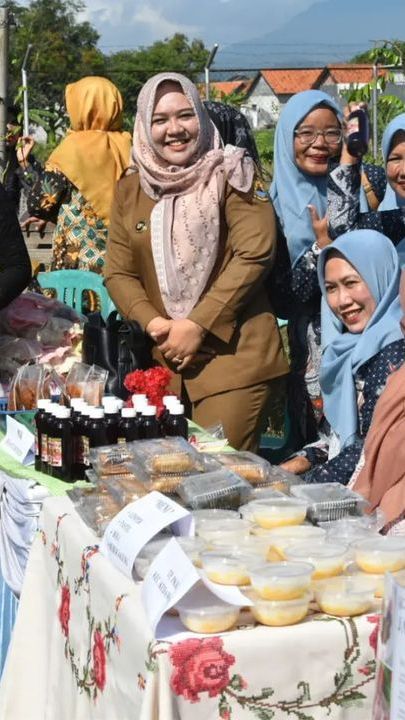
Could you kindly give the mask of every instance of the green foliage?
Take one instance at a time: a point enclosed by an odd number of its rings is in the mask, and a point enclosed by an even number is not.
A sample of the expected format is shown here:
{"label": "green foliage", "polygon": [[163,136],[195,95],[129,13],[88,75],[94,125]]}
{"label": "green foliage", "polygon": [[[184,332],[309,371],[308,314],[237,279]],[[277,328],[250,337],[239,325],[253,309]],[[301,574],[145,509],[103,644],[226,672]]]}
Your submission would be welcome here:
{"label": "green foliage", "polygon": [[273,145],[274,147],[274,128],[270,129],[263,129],[254,132],[254,135],[259,155],[264,177],[268,179],[271,177],[272,171],[274,152]]}
{"label": "green foliage", "polygon": [[171,71],[183,73],[193,81],[197,80],[204,67],[209,54],[202,41],[194,39],[190,42],[185,35],[177,33],[172,37],[163,41],[158,41],[149,47],[144,47],[133,51],[127,50],[115,53],[106,58],[107,68],[107,74],[120,90],[123,96],[126,115],[132,117],[135,111],[137,97],[142,86],[151,76],[158,72]]}
{"label": "green foliage", "polygon": [[377,64],[386,68],[384,76],[381,74],[375,79],[361,88],[349,90],[342,94],[348,102],[357,101],[363,101],[369,104],[372,102],[373,92],[376,88],[378,93],[377,104],[377,148],[378,152],[376,160],[370,152],[363,158],[367,162],[376,162],[382,165],[383,161],[380,148],[382,135],[387,124],[395,117],[405,111],[405,102],[398,97],[391,95],[382,95],[388,82],[392,80],[392,74],[389,67],[402,67],[405,57],[405,42],[395,40],[393,41],[386,41],[380,46],[354,57],[350,62],[357,63],[366,63]]}

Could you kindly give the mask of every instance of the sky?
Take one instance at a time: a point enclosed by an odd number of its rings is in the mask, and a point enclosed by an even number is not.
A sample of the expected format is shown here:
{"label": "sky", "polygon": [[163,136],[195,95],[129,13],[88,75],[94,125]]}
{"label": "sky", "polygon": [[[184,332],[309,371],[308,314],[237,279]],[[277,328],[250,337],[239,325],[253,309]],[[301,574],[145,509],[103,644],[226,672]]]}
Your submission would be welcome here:
{"label": "sky", "polygon": [[202,39],[208,48],[218,42],[220,47],[231,43],[248,40],[277,29],[296,15],[314,4],[314,0],[215,0],[86,0],[86,10],[80,14],[80,19],[89,21],[94,25],[101,35],[99,46],[106,53],[116,52],[123,49],[134,49],[140,46],[147,46],[155,41],[169,37],[177,32],[184,33],[190,39],[196,37]]}

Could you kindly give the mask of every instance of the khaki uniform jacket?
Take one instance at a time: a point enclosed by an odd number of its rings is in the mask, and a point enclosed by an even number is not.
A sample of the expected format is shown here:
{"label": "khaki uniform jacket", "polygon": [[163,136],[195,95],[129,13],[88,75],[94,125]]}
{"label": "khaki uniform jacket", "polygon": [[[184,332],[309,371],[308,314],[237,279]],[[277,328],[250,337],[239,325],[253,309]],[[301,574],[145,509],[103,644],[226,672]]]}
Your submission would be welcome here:
{"label": "khaki uniform jacket", "polygon": [[[213,349],[216,354],[210,361],[181,372],[187,392],[192,402],[225,391],[254,385],[286,374],[288,370],[276,321],[263,285],[275,254],[276,232],[274,212],[269,201],[253,191],[248,195],[239,194],[227,184],[220,225],[219,257],[205,292],[188,317],[208,331],[203,344]],[[105,282],[112,299],[123,316],[138,321],[144,329],[155,316],[167,317],[160,293],[153,260],[150,232],[150,218],[155,202],[141,189],[138,172],[122,177],[118,183],[111,215],[105,267]],[[175,366],[166,362],[156,348],[155,358],[175,372]]]}

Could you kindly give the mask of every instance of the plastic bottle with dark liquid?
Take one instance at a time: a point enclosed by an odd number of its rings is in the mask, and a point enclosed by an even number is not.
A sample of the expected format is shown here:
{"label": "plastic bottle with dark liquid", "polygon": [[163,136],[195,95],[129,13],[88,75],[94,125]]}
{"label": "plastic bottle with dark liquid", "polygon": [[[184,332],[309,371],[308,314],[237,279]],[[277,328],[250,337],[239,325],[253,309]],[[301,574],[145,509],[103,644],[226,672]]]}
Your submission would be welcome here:
{"label": "plastic bottle with dark liquid", "polygon": [[72,410],[72,415],[71,417],[73,426],[72,433],[72,452],[73,456],[72,463],[72,478],[76,480],[84,479],[84,470],[82,462],[82,443],[81,428],[83,416],[82,413],[83,409],[87,407],[87,403],[81,398],[72,398],[70,402]]}
{"label": "plastic bottle with dark liquid", "polygon": [[88,432],[89,425],[91,420],[90,414],[94,407],[87,405],[82,407],[80,423],[78,431],[79,431],[79,438],[77,452],[77,469],[79,474],[79,478],[85,478],[85,471],[90,468],[89,450],[90,448]]}
{"label": "plastic bottle with dark liquid", "polygon": [[113,445],[117,443],[118,435],[118,427],[120,420],[120,415],[115,402],[114,403],[110,402],[104,406],[104,418],[107,437],[108,442],[106,443],[109,445]]}
{"label": "plastic bottle with dark liquid", "polygon": [[52,476],[65,481],[72,481],[73,446],[72,437],[73,424],[71,418],[71,408],[60,406],[55,411],[55,420],[53,429],[52,446]]}
{"label": "plastic bottle with dark liquid", "polygon": [[363,108],[358,108],[350,113],[346,122],[346,144],[349,154],[358,158],[362,157],[368,150],[369,138],[369,118],[367,110]]}
{"label": "plastic bottle with dark liquid", "polygon": [[162,438],[166,436],[166,423],[169,416],[171,407],[176,406],[180,403],[178,399],[175,395],[167,395],[162,397],[162,402],[164,409],[159,418],[160,429]]}
{"label": "plastic bottle with dark liquid", "polygon": [[121,418],[118,425],[118,437],[117,442],[119,443],[131,442],[139,439],[139,427],[136,418],[136,412],[135,408],[127,407],[129,408],[124,407],[121,411]]}
{"label": "plastic bottle with dark liquid", "polygon": [[[39,399],[37,405],[38,409],[35,416],[35,424],[36,428],[35,433],[35,469],[38,471],[43,471],[42,460],[42,437],[45,431],[47,425],[48,413],[47,411],[52,401],[49,399]],[[46,440],[46,433],[45,438]]]}
{"label": "plastic bottle with dark liquid", "polygon": [[58,403],[53,402],[48,406],[46,422],[42,436],[41,458],[43,470],[46,474],[52,475],[52,464],[53,444],[54,430],[56,419],[56,413],[59,407],[60,407]]}
{"label": "plastic bottle with dark liquid", "polygon": [[142,415],[142,422],[140,426],[140,439],[155,439],[160,437],[160,428],[159,423],[156,416],[156,406],[148,406],[143,408]]}
{"label": "plastic bottle with dark liquid", "polygon": [[105,416],[103,408],[96,407],[91,409],[90,414],[90,420],[87,429],[87,434],[89,442],[89,448],[98,447],[108,445],[107,429],[105,423]]}
{"label": "plastic bottle with dark liquid", "polygon": [[187,420],[184,414],[184,407],[181,403],[176,406],[172,406],[170,409],[170,413],[168,418],[165,424],[166,432],[167,437],[179,436],[188,439],[188,425]]}

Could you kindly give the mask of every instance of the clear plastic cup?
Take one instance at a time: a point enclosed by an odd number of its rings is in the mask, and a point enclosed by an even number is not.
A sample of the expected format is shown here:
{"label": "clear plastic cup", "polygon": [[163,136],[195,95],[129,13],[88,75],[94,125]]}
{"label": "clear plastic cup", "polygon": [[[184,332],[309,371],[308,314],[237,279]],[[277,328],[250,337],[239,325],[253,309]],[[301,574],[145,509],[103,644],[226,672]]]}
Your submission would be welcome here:
{"label": "clear plastic cup", "polygon": [[321,611],[330,615],[342,617],[347,616],[354,616],[366,613],[372,608],[377,587],[377,583],[370,578],[357,575],[351,576],[341,576],[332,578],[318,582],[315,591],[315,597]]}
{"label": "clear plastic cup", "polygon": [[250,554],[234,553],[228,552],[220,551],[209,551],[201,553],[201,561],[202,567],[209,579],[214,582],[224,585],[248,585],[250,581],[249,573],[251,567],[260,564],[260,559],[256,556]]}
{"label": "clear plastic cup", "polygon": [[382,536],[378,535],[367,539],[363,539],[352,544],[356,564],[365,572],[373,574],[379,574],[387,572],[395,572],[405,568],[405,537],[395,536]]}
{"label": "clear plastic cup", "polygon": [[239,617],[240,607],[228,604],[217,598],[205,588],[201,585],[197,585],[185,596],[181,600],[176,606],[181,620],[187,629],[193,632],[207,634],[220,633],[231,629],[236,623]]}
{"label": "clear plastic cup", "polygon": [[250,609],[253,616],[260,624],[271,626],[286,626],[296,624],[303,620],[307,616],[311,596],[309,592],[298,598],[290,600],[266,600],[260,597],[253,591],[245,591],[245,593],[254,603]]}
{"label": "clear plastic cup", "polygon": [[300,562],[305,561],[315,566],[315,570],[312,576],[313,581],[341,574],[344,568],[348,548],[346,545],[335,543],[329,543],[317,544],[308,541],[286,547],[285,553],[288,560]]}
{"label": "clear plastic cup", "polygon": [[250,580],[252,587],[261,598],[269,600],[290,600],[298,598],[307,593],[310,587],[312,575],[314,571],[314,566],[308,563],[294,562],[280,562],[257,567],[251,570],[250,575]]}
{"label": "clear plastic cup", "polygon": [[284,526],[298,525],[304,522],[306,516],[307,504],[305,501],[288,497],[281,497],[267,500],[253,501],[249,504],[249,510],[251,513],[252,522],[265,529],[271,529]]}

